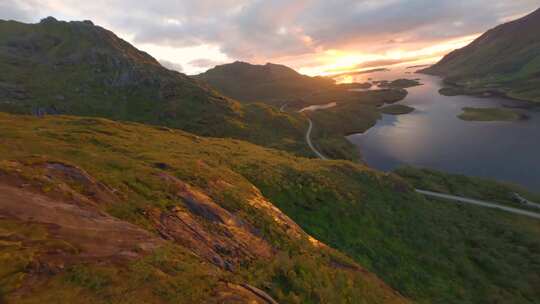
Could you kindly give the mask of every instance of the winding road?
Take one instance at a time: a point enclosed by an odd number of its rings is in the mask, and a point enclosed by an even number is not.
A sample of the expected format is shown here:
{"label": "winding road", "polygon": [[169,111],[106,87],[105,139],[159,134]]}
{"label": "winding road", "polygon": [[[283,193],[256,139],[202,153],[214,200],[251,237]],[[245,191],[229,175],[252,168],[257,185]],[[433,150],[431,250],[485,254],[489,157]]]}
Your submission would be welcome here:
{"label": "winding road", "polygon": [[460,202],[484,207],[488,208],[497,209],[520,215],[526,216],[537,219],[540,219],[540,213],[533,212],[520,209],[516,208],[509,207],[494,203],[473,199],[451,195],[445,194],[429,191],[424,190],[416,189],[416,193],[417,192],[426,196],[431,197]]}
{"label": "winding road", "polygon": [[315,154],[321,159],[324,160],[328,160],[328,158],[318,151],[313,144],[311,140],[311,135],[313,127],[313,123],[311,119],[308,117],[309,126],[305,136],[307,144],[313,152]]}
{"label": "winding road", "polygon": [[[540,213],[528,211],[521,209],[504,206],[496,203],[489,202],[468,198],[451,195],[418,189],[415,189],[416,192],[428,197],[432,197],[442,199],[463,203],[470,204],[487,208],[496,209],[519,215],[526,216],[531,218],[540,219]],[[323,160],[330,160],[316,149],[312,142],[311,137],[312,130],[314,125],[311,119],[307,117],[309,124],[309,126],[305,136],[306,142],[315,155],[319,158]]]}

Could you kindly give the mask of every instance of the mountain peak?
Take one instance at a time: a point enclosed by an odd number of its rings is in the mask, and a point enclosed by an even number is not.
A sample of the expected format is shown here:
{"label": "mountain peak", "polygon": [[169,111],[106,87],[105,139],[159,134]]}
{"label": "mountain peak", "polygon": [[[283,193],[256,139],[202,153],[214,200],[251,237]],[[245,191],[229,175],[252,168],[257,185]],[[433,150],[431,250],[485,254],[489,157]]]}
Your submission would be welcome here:
{"label": "mountain peak", "polygon": [[51,16],[49,16],[40,20],[40,24],[46,24],[55,23],[59,21],[55,18]]}

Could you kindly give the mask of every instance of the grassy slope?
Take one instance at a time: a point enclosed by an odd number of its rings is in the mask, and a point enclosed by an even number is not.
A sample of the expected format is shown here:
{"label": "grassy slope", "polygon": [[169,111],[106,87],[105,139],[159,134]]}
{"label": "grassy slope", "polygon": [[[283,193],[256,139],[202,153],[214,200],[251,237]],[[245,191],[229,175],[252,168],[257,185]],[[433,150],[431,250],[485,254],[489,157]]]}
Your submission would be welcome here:
{"label": "grassy slope", "polygon": [[0,111],[29,114],[37,109],[74,115],[94,116],[148,123],[183,129],[201,135],[243,139],[263,145],[283,149],[302,155],[310,155],[303,142],[303,135],[308,122],[301,115],[282,113],[264,104],[242,105],[236,101],[226,98],[185,75],[164,68],[151,56],[136,49],[107,30],[84,22],[59,22],[51,20],[37,24],[0,21]]}
{"label": "grassy slope", "polygon": [[499,26],[489,31],[464,48],[455,51],[447,55],[437,64],[423,71],[427,73],[444,76],[447,82],[465,87],[467,92],[478,93],[482,91],[491,91],[503,93],[513,98],[534,101],[540,101],[540,49],[540,42],[538,38],[540,34],[540,9],[529,15],[517,20]]}
{"label": "grassy slope", "polygon": [[[245,200],[254,185],[269,199],[315,237],[346,253],[403,293],[421,303],[535,303],[540,297],[536,288],[539,284],[540,226],[538,222],[495,211],[430,201],[412,192],[404,181],[393,175],[388,176],[351,162],[310,160],[236,141],[196,137],[179,131],[170,131],[134,124],[122,124],[100,119],[57,117],[39,119],[1,114],[0,153],[3,160],[53,159],[79,165],[101,181],[128,194],[130,199],[108,211],[118,217],[145,226],[146,220],[138,210],[149,205],[164,209],[170,202],[150,176],[158,170],[153,164],[157,162],[167,163],[170,173],[202,189],[223,206],[256,226],[274,247],[289,254],[268,265],[248,266],[234,275],[268,291],[281,302],[313,303],[322,302],[339,303],[338,299],[369,303],[395,299],[365,276],[345,271],[346,267],[333,268],[326,266],[333,255],[344,261],[338,254],[324,254],[289,240],[261,213],[246,205]],[[56,289],[40,289],[43,293],[54,294],[60,289],[72,295],[83,291],[90,296],[109,297],[124,293],[126,289],[103,292],[102,284],[76,278],[71,280],[60,279]],[[167,296],[175,295],[174,288],[182,289],[184,284],[151,279]],[[128,285],[129,296],[138,294],[136,286]],[[204,293],[205,285],[198,285],[196,293]],[[73,289],[72,280],[80,285]],[[234,185],[223,189],[222,184]],[[196,276],[205,274],[190,272]]]}
{"label": "grassy slope", "polygon": [[522,196],[534,202],[540,202],[540,194],[534,194],[519,186],[507,183],[498,182],[486,179],[465,176],[463,175],[454,175],[427,169],[419,169],[408,167],[398,169],[396,173],[405,178],[417,188],[427,190],[483,200],[496,202],[514,207],[524,207],[515,201],[512,193],[518,193]]}
{"label": "grassy slope", "polygon": [[[333,250],[315,247],[305,240],[292,237],[263,210],[252,207],[248,202],[257,190],[252,183],[256,176],[278,187],[290,187],[296,190],[309,180],[314,180],[309,191],[325,192],[335,187],[330,176],[334,174],[344,179],[349,170],[357,171],[356,175],[368,181],[377,183],[378,175],[359,166],[340,162],[330,163],[293,157],[285,153],[234,140],[201,138],[184,132],[129,123],[124,124],[103,119],[62,117],[58,116],[41,119],[0,114],[0,151],[0,172],[9,172],[10,165],[15,161],[30,165],[46,161],[61,162],[79,166],[101,182],[116,190],[123,199],[121,203],[101,206],[103,211],[156,233],[146,214],[152,208],[166,211],[182,205],[168,194],[166,185],[156,179],[155,175],[163,171],[203,190],[219,204],[256,228],[259,234],[273,246],[276,255],[271,261],[263,260],[242,264],[232,272],[221,270],[188,253],[190,249],[171,242],[148,257],[122,266],[106,262],[75,265],[61,271],[30,282],[33,289],[12,294],[14,288],[21,285],[21,279],[32,274],[25,271],[41,253],[52,249],[46,232],[39,228],[0,220],[2,236],[28,233],[36,242],[22,244],[7,238],[2,239],[3,245],[13,249],[13,253],[3,251],[0,257],[1,265],[17,265],[0,273],[0,289],[8,300],[19,303],[35,303],[44,301],[76,301],[82,303],[119,303],[123,301],[138,303],[191,303],[212,302],[208,298],[222,281],[242,283],[246,282],[264,289],[281,303],[404,303],[403,299],[368,272],[357,270],[351,260]],[[36,171],[24,171],[30,183],[48,179],[37,175]],[[280,174],[295,175],[286,178]],[[50,187],[42,185],[44,192]],[[155,166],[156,162],[167,166]]]}

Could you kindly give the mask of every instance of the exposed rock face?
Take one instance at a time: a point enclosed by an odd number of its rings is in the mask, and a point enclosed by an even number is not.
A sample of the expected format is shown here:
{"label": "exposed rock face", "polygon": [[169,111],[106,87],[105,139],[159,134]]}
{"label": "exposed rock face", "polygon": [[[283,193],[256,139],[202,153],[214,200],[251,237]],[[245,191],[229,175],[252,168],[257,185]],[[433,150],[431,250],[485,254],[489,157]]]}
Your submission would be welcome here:
{"label": "exposed rock face", "polygon": [[118,200],[118,198],[114,193],[115,191],[103,183],[97,181],[85,171],[77,167],[61,163],[49,163],[51,162],[42,164],[42,166],[45,170],[46,177],[62,180],[70,184],[76,184],[82,193],[93,201],[99,204],[111,204]]}
{"label": "exposed rock face", "polygon": [[[58,162],[39,161],[32,164],[24,164],[17,162],[10,162],[4,163],[3,171],[0,168],[0,181],[5,180],[17,186],[23,185],[32,187],[38,190],[41,188],[48,188],[48,196],[53,196],[57,198],[67,199],[74,204],[83,206],[87,205],[98,206],[110,205],[119,201],[120,197],[117,191],[98,181],[82,169],[72,165]],[[31,183],[24,181],[24,173],[31,170],[35,175]]]}
{"label": "exposed rock face", "polygon": [[162,240],[135,225],[119,220],[103,213],[91,206],[83,206],[72,203],[69,199],[52,198],[31,190],[0,182],[0,218],[14,221],[24,225],[30,223],[41,225],[46,229],[50,238],[69,243],[72,247],[59,248],[53,251],[45,252],[39,256],[34,271],[40,272],[44,270],[51,271],[58,271],[72,263],[84,261],[97,261],[101,260],[116,261],[134,260],[162,245]]}
{"label": "exposed rock face", "polygon": [[[121,199],[113,189],[99,182],[85,171],[75,166],[57,162],[38,162],[30,165],[17,162],[3,162],[0,171],[0,221],[10,221],[19,226],[38,225],[47,232],[46,240],[56,240],[59,245],[46,245],[25,270],[34,279],[47,277],[61,272],[73,265],[83,263],[108,263],[121,264],[138,259],[164,245],[169,240],[176,242],[217,266],[230,271],[234,270],[235,265],[255,259],[270,259],[273,253],[270,245],[250,232],[251,228],[219,206],[203,193],[173,177],[165,174],[160,176],[171,188],[171,192],[186,204],[186,209],[176,208],[169,212],[152,209],[147,214],[154,222],[162,238],[130,223],[115,218],[101,211],[98,207],[113,203],[118,203]],[[209,297],[212,303],[277,303],[268,294],[248,284],[238,285],[224,282]],[[18,234],[0,235],[0,241],[20,242],[22,247],[35,246],[36,241]],[[30,171],[35,174],[32,182],[25,177]],[[54,185],[46,194],[40,189]]]}
{"label": "exposed rock face", "polygon": [[[162,173],[159,177],[169,185],[171,193],[183,202],[187,208],[175,208],[169,212],[162,212],[156,209],[148,211],[148,215],[156,225],[158,231],[164,238],[174,240],[190,249],[196,254],[216,265],[227,270],[233,270],[236,265],[256,259],[269,258],[273,255],[271,246],[264,240],[253,233],[254,229],[226,210],[215,203],[210,197],[172,176]],[[197,220],[202,217],[203,221]],[[211,224],[202,224],[207,222]]]}
{"label": "exposed rock face", "polygon": [[243,284],[239,285],[230,283],[223,283],[215,292],[214,296],[219,304],[234,304],[242,303],[249,304],[278,304],[274,299],[260,289],[254,287],[247,284]]}

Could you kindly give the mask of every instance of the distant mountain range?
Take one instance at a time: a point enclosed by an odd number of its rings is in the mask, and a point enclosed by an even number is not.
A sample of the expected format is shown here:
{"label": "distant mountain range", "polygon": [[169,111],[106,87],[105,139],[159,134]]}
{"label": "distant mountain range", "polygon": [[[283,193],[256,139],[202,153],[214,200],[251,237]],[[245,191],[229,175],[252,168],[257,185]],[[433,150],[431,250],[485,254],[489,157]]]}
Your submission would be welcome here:
{"label": "distant mountain range", "polygon": [[313,93],[319,91],[329,89],[335,86],[335,82],[331,79],[323,77],[311,77],[303,75],[288,67],[283,65],[268,63],[264,65],[255,65],[238,61],[236,62],[217,66],[195,77],[206,82],[213,87],[225,95],[238,100],[246,102],[250,102],[263,101],[272,104],[280,104],[287,100],[296,99]]}
{"label": "distant mountain range", "polygon": [[308,122],[300,115],[284,113],[263,104],[244,105],[219,93],[191,77],[165,68],[155,59],[146,53],[137,49],[111,32],[88,21],[78,22],[62,22],[50,17],[37,24],[26,24],[13,21],[0,21],[0,111],[15,113],[40,115],[47,114],[63,114],[93,116],[161,125],[182,129],[201,135],[242,139],[270,147],[283,149],[300,154],[309,154],[302,137]]}
{"label": "distant mountain range", "polygon": [[473,94],[488,92],[503,94],[512,98],[540,102],[540,9],[520,19],[500,25],[488,31],[469,45],[463,48],[452,52],[446,56],[440,62],[420,72],[446,77],[445,81],[462,89],[462,93]]}

